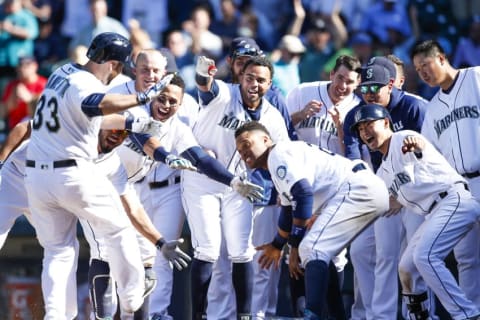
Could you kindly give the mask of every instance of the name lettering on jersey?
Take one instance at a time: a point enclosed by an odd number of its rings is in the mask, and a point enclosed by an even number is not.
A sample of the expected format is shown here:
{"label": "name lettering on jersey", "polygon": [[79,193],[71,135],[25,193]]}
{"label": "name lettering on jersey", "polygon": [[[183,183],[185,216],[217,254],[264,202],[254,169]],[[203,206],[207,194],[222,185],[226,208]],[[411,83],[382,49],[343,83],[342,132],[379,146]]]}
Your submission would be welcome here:
{"label": "name lettering on jersey", "polygon": [[397,198],[398,194],[398,190],[399,190],[401,186],[412,181],[409,175],[405,172],[401,172],[396,174],[394,179],[393,179],[392,183],[388,189],[389,193],[392,197]]}
{"label": "name lettering on jersey", "polygon": [[227,129],[235,130],[237,129],[245,123],[246,121],[241,120],[232,115],[224,115],[223,117],[218,124],[218,125]]}
{"label": "name lettering on jersey", "polygon": [[129,140],[128,142],[125,142],[125,145],[130,149],[135,152],[140,154],[144,156],[146,155],[142,149],[134,143],[133,142]]}
{"label": "name lettering on jersey", "polygon": [[337,133],[337,129],[335,123],[328,118],[324,117],[310,117],[312,118],[305,119],[301,121],[298,128],[300,129],[307,128],[319,128],[323,131],[325,131],[336,136],[338,135]]}
{"label": "name lettering on jersey", "polygon": [[402,130],[404,127],[404,126],[401,120],[399,121],[391,123],[393,124],[393,130],[394,132]]}
{"label": "name lettering on jersey", "polygon": [[459,121],[463,119],[469,119],[467,118],[475,119],[480,117],[480,113],[477,106],[462,106],[464,107],[459,107],[455,109],[449,114],[443,118],[439,120],[434,120],[434,128],[438,138],[446,130],[447,130],[452,123]]}
{"label": "name lettering on jersey", "polygon": [[61,97],[63,97],[70,84],[67,78],[62,77],[57,75],[52,75],[48,80],[46,85],[46,89],[51,89],[57,92],[57,94]]}

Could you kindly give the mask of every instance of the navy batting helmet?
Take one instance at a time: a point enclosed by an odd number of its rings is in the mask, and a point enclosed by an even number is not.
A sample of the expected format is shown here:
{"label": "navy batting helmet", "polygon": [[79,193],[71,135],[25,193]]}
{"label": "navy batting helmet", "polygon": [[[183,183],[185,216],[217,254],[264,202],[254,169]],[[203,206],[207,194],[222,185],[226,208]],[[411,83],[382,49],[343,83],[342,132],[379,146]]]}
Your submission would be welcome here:
{"label": "navy batting helmet", "polygon": [[121,35],[116,33],[110,32],[106,32],[98,35],[93,39],[89,48],[87,52],[87,57],[92,61],[99,64],[103,64],[107,61],[112,60],[118,61],[124,63],[128,62],[132,49],[131,43],[128,39]]}
{"label": "navy batting helmet", "polygon": [[362,106],[355,112],[354,117],[354,123],[351,125],[350,130],[353,134],[357,134],[357,128],[359,123],[364,122],[382,119],[388,118],[391,127],[392,121],[389,113],[386,108],[380,105],[374,104],[368,104]]}

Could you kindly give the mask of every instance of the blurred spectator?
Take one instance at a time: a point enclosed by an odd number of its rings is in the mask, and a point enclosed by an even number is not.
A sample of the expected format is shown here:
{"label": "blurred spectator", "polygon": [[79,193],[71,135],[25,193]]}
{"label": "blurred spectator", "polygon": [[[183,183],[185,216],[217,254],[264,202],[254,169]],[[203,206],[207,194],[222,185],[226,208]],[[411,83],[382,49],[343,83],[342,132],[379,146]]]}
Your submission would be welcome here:
{"label": "blurred spectator", "polygon": [[169,49],[175,60],[176,65],[179,73],[184,80],[186,88],[185,89],[186,92],[191,94],[196,91],[195,74],[195,55],[190,49],[185,38],[184,34],[179,30],[174,29],[166,33],[165,43],[165,47]]}
{"label": "blurred spectator", "polygon": [[467,34],[468,32],[469,26],[473,17],[480,15],[480,1],[466,0],[450,0],[450,5],[452,9],[451,13],[455,19],[460,30],[460,34]]}
{"label": "blurred spectator", "polygon": [[51,34],[51,26],[49,23],[51,17],[52,11],[52,6],[50,0],[22,0],[22,4],[24,8],[30,11],[36,17],[39,28],[39,35],[34,44],[34,51],[37,61],[42,61],[48,57],[49,50],[48,45],[44,40]]}
{"label": "blurred spectator", "polygon": [[272,63],[274,67],[274,72],[272,82],[274,84],[279,88],[284,96],[300,83],[299,66],[300,57],[306,51],[305,47],[299,38],[294,35],[290,34],[283,36],[279,44],[278,53],[274,52],[271,57]]}
{"label": "blurred spectator", "polygon": [[162,33],[167,30],[170,24],[168,13],[168,0],[122,0],[122,21],[124,25],[129,25],[131,19],[135,19],[139,24],[141,28],[147,32],[150,38],[156,45],[156,47],[161,46]]}
{"label": "blurred spectator", "polygon": [[402,26],[401,30],[398,30],[406,37],[410,37],[412,34],[412,30],[410,20],[406,8],[400,4],[395,0],[381,0],[369,7],[365,13],[363,21],[360,27],[360,31],[367,32],[373,36],[376,44],[388,46],[389,40],[389,36],[387,27],[393,25],[398,26]]}
{"label": "blurred spectator", "polygon": [[211,23],[212,16],[208,6],[201,5],[194,8],[191,14],[191,19],[186,21],[182,24],[182,28],[190,38],[190,42],[191,50],[194,54],[207,56],[215,60],[221,58],[223,51],[222,39],[217,35],[213,33],[209,30]]}
{"label": "blurred spectator", "polygon": [[92,17],[89,6],[89,1],[84,0],[80,1],[76,0],[60,0],[64,2],[64,17],[63,21],[61,25],[61,34],[64,38],[65,43],[69,43],[73,37],[77,35],[83,28],[92,23]]}
{"label": "blurred spectator", "polygon": [[309,82],[318,81],[321,77],[323,69],[325,64],[334,53],[335,51],[334,45],[332,41],[332,36],[324,21],[320,19],[317,19],[312,26],[306,33],[306,50],[300,62],[299,68],[300,74],[300,78],[302,82]]}
{"label": "blurred spectator", "polygon": [[334,67],[336,62],[337,58],[343,55],[348,55],[352,56],[356,58],[361,62],[362,66],[366,65],[372,56],[374,56],[373,43],[372,37],[367,33],[360,32],[353,35],[349,42],[349,46],[342,48],[335,53],[324,65],[322,79],[327,79]]}
{"label": "blurred spectator", "polygon": [[433,38],[438,39],[442,38],[450,42],[449,46],[455,45],[459,37],[458,30],[452,8],[455,7],[458,1],[456,0],[455,5],[452,5],[451,0],[409,0],[407,7],[414,34],[417,39],[428,39]]}
{"label": "blurred spectator", "polygon": [[119,20],[107,16],[108,10],[107,2],[104,0],[89,0],[90,6],[90,15],[93,17],[92,22],[77,33],[69,44],[69,50],[79,45],[89,46],[94,37],[103,32],[114,32],[122,35],[125,37],[129,38],[129,33]]}
{"label": "blurred spectator", "polygon": [[265,46],[259,45],[265,51],[272,51],[278,44],[282,36],[287,33],[287,29],[293,13],[293,9],[291,4],[291,0],[249,0],[249,10],[255,14],[259,22],[257,31],[257,35],[263,40]]}
{"label": "blurred spectator", "polygon": [[0,17],[0,94],[7,82],[16,76],[16,68],[19,63],[19,57],[24,56],[33,56],[34,52],[34,41],[38,34],[38,24],[34,15],[28,10],[23,8],[21,0],[5,0],[1,8]]}
{"label": "blurred spectator", "polygon": [[474,15],[470,24],[468,37],[462,37],[459,42],[456,48],[453,60],[453,66],[457,68],[463,68],[467,67],[480,66],[480,16],[476,15],[475,17]]}
{"label": "blurred spectator", "polygon": [[8,123],[8,130],[12,129],[15,125],[33,114],[37,100],[44,88],[47,80],[46,78],[38,74],[38,64],[33,56],[26,56],[19,59],[19,63],[17,69],[17,78],[8,83],[2,98],[2,104],[5,106]]}
{"label": "blurred spectator", "polygon": [[240,19],[240,23],[238,31],[239,36],[253,38],[257,42],[260,47],[264,48],[264,50],[269,52],[275,48],[275,46],[271,38],[269,40],[268,35],[262,34],[260,26],[261,23],[259,19],[259,16],[250,9],[246,8],[247,9],[242,10],[242,14]]}
{"label": "blurred spectator", "polygon": [[212,23],[211,28],[210,28],[212,32],[221,37],[223,45],[223,55],[226,55],[231,44],[231,41],[238,36],[238,31],[240,24],[240,18],[241,14],[235,4],[233,0],[220,0],[222,14],[220,19],[215,19]]}
{"label": "blurred spectator", "polygon": [[128,21],[130,33],[130,41],[132,45],[132,61],[136,61],[136,57],[139,52],[144,49],[149,49],[157,47],[155,43],[151,38],[149,34],[146,30],[142,28],[139,22],[135,18]]}

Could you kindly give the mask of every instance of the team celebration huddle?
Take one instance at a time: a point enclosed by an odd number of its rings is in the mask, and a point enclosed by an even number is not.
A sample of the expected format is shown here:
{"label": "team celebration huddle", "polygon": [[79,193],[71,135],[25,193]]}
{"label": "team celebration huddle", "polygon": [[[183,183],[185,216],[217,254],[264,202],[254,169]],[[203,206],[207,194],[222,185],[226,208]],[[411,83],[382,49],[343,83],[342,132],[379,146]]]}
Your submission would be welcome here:
{"label": "team celebration huddle", "polygon": [[[17,218],[24,214],[35,229],[39,243],[44,248],[41,279],[45,320],[75,319],[77,313],[78,221],[90,248],[88,284],[92,319],[174,319],[169,312],[175,283],[174,270],[189,272],[191,319],[276,319],[281,269],[286,269],[293,317],[304,319],[403,319],[430,320],[441,319],[436,312],[440,305],[453,320],[480,318],[480,67],[453,68],[441,44],[434,40],[419,41],[412,47],[410,58],[421,81],[438,91],[428,100],[403,90],[404,72],[396,56],[374,56],[364,64],[351,55],[338,55],[327,80],[300,83],[284,94],[271,82],[277,70],[252,37],[233,38],[226,61],[229,77],[220,79],[216,59],[205,55],[198,56],[191,78],[181,77],[167,53],[156,49],[144,49],[133,53],[130,41],[119,33],[107,32],[98,34],[89,44],[86,64],[70,62],[60,66],[49,77],[39,97],[32,118],[16,125],[10,132],[2,149],[0,191],[0,247]],[[353,304],[345,304],[342,295],[346,263],[353,265]],[[445,260],[452,251],[457,264],[455,270],[448,269]],[[186,244],[181,233],[185,222],[191,234]],[[187,93],[187,82],[197,85],[193,94]]]}

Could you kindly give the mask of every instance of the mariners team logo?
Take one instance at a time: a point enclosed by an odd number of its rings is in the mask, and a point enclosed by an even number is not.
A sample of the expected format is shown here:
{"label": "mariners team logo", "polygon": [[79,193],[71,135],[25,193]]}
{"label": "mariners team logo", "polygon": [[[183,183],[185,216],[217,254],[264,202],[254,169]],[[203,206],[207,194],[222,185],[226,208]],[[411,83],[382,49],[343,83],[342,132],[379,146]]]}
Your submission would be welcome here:
{"label": "mariners team logo", "polygon": [[282,165],[278,167],[276,171],[276,175],[282,180],[285,178],[287,170],[285,166]]}

